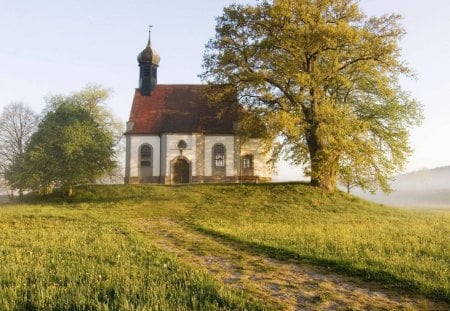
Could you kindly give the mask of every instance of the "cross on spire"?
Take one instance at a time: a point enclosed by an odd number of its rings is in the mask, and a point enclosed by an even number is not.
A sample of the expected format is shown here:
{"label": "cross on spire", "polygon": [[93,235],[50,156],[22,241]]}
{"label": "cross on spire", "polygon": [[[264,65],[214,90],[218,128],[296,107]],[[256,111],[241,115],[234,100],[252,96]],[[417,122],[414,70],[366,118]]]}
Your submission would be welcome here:
{"label": "cross on spire", "polygon": [[149,35],[148,44],[150,47],[151,43],[151,31],[153,26],[151,25],[149,25]]}

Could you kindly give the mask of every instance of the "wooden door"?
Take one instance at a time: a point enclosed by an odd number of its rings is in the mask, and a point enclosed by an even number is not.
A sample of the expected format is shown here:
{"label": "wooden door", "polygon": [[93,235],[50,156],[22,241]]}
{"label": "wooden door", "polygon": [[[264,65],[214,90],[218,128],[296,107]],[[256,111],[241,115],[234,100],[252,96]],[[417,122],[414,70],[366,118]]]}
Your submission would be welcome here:
{"label": "wooden door", "polygon": [[190,170],[188,161],[184,159],[180,158],[178,159],[177,159],[173,165],[173,183],[189,183],[190,179]]}

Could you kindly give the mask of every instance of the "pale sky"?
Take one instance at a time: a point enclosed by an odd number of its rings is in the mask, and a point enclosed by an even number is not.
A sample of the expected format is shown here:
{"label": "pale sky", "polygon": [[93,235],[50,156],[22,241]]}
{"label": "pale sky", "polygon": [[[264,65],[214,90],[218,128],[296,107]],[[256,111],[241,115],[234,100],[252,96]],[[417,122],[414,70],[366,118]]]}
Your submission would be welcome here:
{"label": "pale sky", "polygon": [[[50,94],[67,94],[81,89],[88,83],[97,83],[114,91],[108,105],[115,115],[125,123],[128,118],[133,94],[138,82],[138,70],[136,56],[146,46],[149,24],[153,24],[152,39],[153,47],[161,54],[158,82],[163,84],[182,83],[191,84],[200,83],[201,62],[205,44],[214,34],[214,17],[220,15],[223,7],[232,3],[253,3],[257,1],[207,0],[126,0],[38,0],[18,1],[0,0],[0,111],[12,101],[21,101],[40,113],[45,106],[44,97]],[[417,80],[402,80],[402,86],[423,104],[426,118],[422,126],[411,131],[411,145],[415,150],[407,166],[407,171],[450,165],[450,143],[446,140],[450,133],[450,0],[361,0],[360,4],[367,15],[378,15],[395,12],[402,15],[407,34],[401,42],[403,58],[417,73]],[[300,175],[298,170],[282,165],[279,170],[278,179],[297,179]]]}

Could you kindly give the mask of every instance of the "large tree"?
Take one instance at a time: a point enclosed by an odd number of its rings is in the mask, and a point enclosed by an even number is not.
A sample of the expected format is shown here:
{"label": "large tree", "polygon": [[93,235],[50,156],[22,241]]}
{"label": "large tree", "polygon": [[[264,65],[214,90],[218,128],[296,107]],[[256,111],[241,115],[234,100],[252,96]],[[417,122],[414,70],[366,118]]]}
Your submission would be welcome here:
{"label": "large tree", "polygon": [[350,165],[358,171],[353,182],[366,189],[380,188],[389,191],[389,175],[401,170],[411,150],[408,144],[408,131],[410,127],[418,124],[422,117],[420,105],[399,87],[399,75],[411,76],[411,70],[401,61],[398,43],[404,32],[399,23],[400,17],[396,15],[368,18],[361,11],[355,0],[276,0],[272,2],[260,1],[255,5],[232,5],[224,9],[223,15],[217,18],[216,35],[207,45],[204,58],[202,79],[212,84],[228,85],[236,91],[247,113],[241,118],[241,128],[253,127],[257,118],[264,129],[261,133],[268,145],[272,144],[272,153],[274,161],[283,155],[294,163],[306,166],[312,185],[334,190],[340,172],[348,172],[345,167]]}
{"label": "large tree", "polygon": [[39,124],[38,129],[32,136],[23,156],[18,159],[12,169],[7,172],[6,177],[27,188],[40,191],[45,193],[54,186],[61,186],[70,195],[75,184],[94,182],[113,170],[116,165],[114,147],[116,143],[114,127],[109,120],[113,119],[98,105],[107,93],[97,92],[87,89],[69,96],[54,96],[49,98],[45,114]]}
{"label": "large tree", "polygon": [[[4,107],[2,114],[0,116],[0,177],[3,183],[5,173],[24,152],[26,146],[32,134],[35,130],[38,122],[38,115],[23,103],[21,102],[13,102]],[[13,185],[7,185],[9,188],[18,189],[20,197],[22,196],[23,190],[20,186]]]}

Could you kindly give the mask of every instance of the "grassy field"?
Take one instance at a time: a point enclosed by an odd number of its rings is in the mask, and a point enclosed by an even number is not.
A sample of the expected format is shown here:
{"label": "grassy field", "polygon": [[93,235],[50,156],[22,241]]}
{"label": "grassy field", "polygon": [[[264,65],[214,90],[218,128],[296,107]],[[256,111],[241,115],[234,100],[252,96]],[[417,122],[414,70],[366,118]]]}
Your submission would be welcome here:
{"label": "grassy field", "polygon": [[369,203],[340,193],[330,194],[306,187],[292,185],[264,186],[227,189],[206,195],[203,201],[199,202],[191,220],[197,227],[211,234],[216,234],[247,244],[251,244],[267,253],[280,258],[293,258],[328,267],[336,271],[406,288],[439,298],[450,300],[450,211],[412,211],[389,208]]}
{"label": "grassy field", "polygon": [[181,263],[171,255],[154,248],[150,237],[144,237],[132,224],[132,219],[143,217],[167,219],[186,225],[200,233],[238,243],[244,248],[282,260],[289,259],[326,267],[334,271],[391,286],[406,288],[410,292],[423,294],[429,297],[450,301],[449,269],[450,259],[450,211],[420,211],[395,209],[369,203],[342,193],[331,194],[300,184],[264,184],[258,185],[197,185],[172,187],[162,186],[90,186],[78,188],[74,198],[66,199],[55,196],[44,198],[30,197],[27,205],[4,205],[0,210],[0,254],[2,261],[0,268],[0,309],[72,309],[76,310],[103,309],[148,309],[151,305],[154,310],[177,309],[211,310],[270,309],[269,305],[257,301],[246,294],[232,289],[203,273]]}
{"label": "grassy field", "polygon": [[139,236],[124,225],[116,213],[110,214],[111,205],[93,204],[65,204],[52,206],[32,206],[28,205],[0,208],[0,310],[234,310],[263,309],[260,305],[242,293],[231,290],[205,274],[194,270],[179,263],[173,257],[156,250]]}

